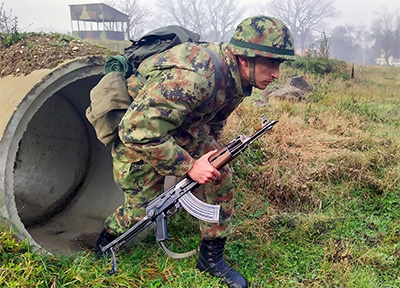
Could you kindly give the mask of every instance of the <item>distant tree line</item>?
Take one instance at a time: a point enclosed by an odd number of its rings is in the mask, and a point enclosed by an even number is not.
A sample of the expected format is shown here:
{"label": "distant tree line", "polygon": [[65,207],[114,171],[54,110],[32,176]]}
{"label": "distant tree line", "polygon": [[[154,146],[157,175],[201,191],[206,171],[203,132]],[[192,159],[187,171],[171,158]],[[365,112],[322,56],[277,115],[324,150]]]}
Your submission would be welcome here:
{"label": "distant tree line", "polygon": [[334,27],[330,35],[327,36],[325,32],[327,19],[337,18],[340,14],[334,6],[334,0],[272,0],[259,9],[260,12],[274,16],[284,21],[291,29],[294,35],[297,48],[301,53],[321,43],[328,41],[329,52],[327,53],[330,57],[350,62],[365,64],[375,64],[377,59],[383,60],[381,64],[390,65],[390,59],[395,59],[400,58],[400,14],[399,9],[393,11],[383,8],[377,12],[369,30],[365,26],[342,25]]}
{"label": "distant tree line", "polygon": [[376,64],[376,59],[381,58],[383,64],[390,65],[390,59],[400,58],[400,15],[399,10],[389,11],[383,8],[378,12],[369,29],[363,26],[341,25],[334,28],[330,34],[326,33],[327,21],[338,17],[340,13],[334,6],[335,0],[272,0],[256,7],[242,7],[233,0],[162,0],[158,1],[157,7],[162,10],[161,16],[157,16],[157,22],[150,21],[152,14],[147,7],[139,5],[139,0],[109,0],[112,5],[128,15],[131,20],[131,38],[140,38],[144,25],[152,29],[163,25],[174,24],[183,26],[201,35],[201,39],[205,41],[215,41],[228,42],[237,24],[247,15],[264,14],[279,18],[289,26],[295,39],[296,51],[304,56],[317,46],[321,46],[324,50],[320,54],[345,61],[366,64]]}
{"label": "distant tree line", "polygon": [[[203,41],[216,41],[227,42],[240,20],[249,15],[264,14],[279,18],[289,26],[295,39],[296,50],[298,54],[305,55],[319,45],[325,50],[320,53],[323,57],[330,57],[351,62],[366,64],[375,64],[377,59],[387,66],[394,59],[400,58],[400,9],[390,11],[384,8],[377,12],[369,28],[361,26],[341,25],[334,28],[331,33],[327,34],[327,21],[341,15],[334,5],[335,0],[271,0],[256,7],[242,7],[234,0],[161,0],[157,1],[157,7],[163,13],[153,11],[141,0],[106,0],[105,3],[128,15],[129,21],[128,29],[130,38],[136,40],[147,31],[164,25],[175,24],[180,25],[200,34]],[[0,17],[0,31],[16,29],[17,18],[6,14],[1,4]]]}
{"label": "distant tree line", "polygon": [[130,38],[137,39],[145,32],[144,26],[153,29],[165,25],[177,24],[184,27],[199,34],[204,41],[219,41],[223,42],[228,41],[234,30],[237,23],[241,20],[246,9],[236,5],[236,1],[232,0],[159,0],[156,5],[161,12],[156,21],[150,21],[153,14],[146,5],[140,5],[140,0],[105,0],[106,4],[115,8],[128,15],[129,21]]}

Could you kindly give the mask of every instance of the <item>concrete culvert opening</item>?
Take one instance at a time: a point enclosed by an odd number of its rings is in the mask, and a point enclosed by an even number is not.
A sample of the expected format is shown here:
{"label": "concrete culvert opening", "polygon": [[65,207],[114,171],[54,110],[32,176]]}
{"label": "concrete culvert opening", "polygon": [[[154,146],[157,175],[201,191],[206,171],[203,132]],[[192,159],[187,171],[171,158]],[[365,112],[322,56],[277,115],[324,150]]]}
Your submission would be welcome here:
{"label": "concrete culvert opening", "polygon": [[88,57],[80,59],[76,59],[51,70],[40,70],[25,76],[14,77],[8,76],[0,80],[2,88],[1,102],[2,100],[0,129],[1,134],[0,149],[0,216],[18,229],[18,237],[22,239],[28,238],[35,247],[53,253],[68,253],[92,248],[98,234],[102,230],[104,218],[112,213],[123,201],[122,196],[113,182],[110,149],[97,140],[93,129],[85,116],[85,111],[90,102],[89,91],[96,85],[103,75],[104,61],[102,57]]}

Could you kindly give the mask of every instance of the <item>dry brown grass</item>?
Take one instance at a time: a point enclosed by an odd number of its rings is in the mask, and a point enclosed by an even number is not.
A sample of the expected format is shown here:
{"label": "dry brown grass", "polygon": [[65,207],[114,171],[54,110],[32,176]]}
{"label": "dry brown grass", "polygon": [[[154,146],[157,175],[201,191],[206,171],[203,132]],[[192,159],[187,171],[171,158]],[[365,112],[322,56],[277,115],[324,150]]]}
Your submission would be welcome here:
{"label": "dry brown grass", "polygon": [[[374,134],[379,128],[371,128],[371,121],[354,111],[341,109],[339,103],[345,101],[363,101],[368,97],[377,99],[379,94],[379,87],[367,91],[364,84],[357,83],[357,81],[343,83],[336,80],[336,86],[329,84],[328,96],[320,101],[325,103],[317,107],[311,103],[295,103],[270,99],[267,107],[258,107],[252,104],[250,100],[241,105],[229,119],[224,134],[225,139],[229,139],[236,135],[243,133],[249,135],[260,128],[259,116],[264,113],[270,118],[279,121],[268,135],[261,138],[259,142],[264,155],[262,164],[256,167],[246,174],[245,182],[252,183],[252,187],[259,195],[263,196],[279,210],[295,210],[299,207],[314,209],[320,207],[324,197],[330,193],[329,184],[321,188],[321,183],[342,183],[350,187],[370,187],[377,191],[383,191],[394,187],[399,181],[398,169],[388,170],[384,176],[380,175],[378,171],[381,167],[387,167],[400,162],[399,143],[392,137],[383,138],[378,134]],[[334,90],[343,91],[343,85],[347,85],[348,95],[336,95]],[[357,94],[357,99],[351,100],[353,96]],[[326,78],[322,81],[333,81]]]}

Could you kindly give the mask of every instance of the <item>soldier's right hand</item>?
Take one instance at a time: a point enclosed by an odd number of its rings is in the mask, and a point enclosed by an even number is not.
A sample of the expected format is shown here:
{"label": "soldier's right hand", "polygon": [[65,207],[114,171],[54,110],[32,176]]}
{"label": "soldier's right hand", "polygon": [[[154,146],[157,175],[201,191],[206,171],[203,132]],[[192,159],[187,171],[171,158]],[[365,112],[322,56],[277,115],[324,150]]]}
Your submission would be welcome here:
{"label": "soldier's right hand", "polygon": [[209,162],[209,158],[212,154],[216,152],[218,150],[214,150],[207,153],[203,155],[200,159],[196,160],[194,164],[190,170],[189,169],[188,175],[190,178],[200,184],[204,184],[209,183],[215,180],[220,176],[220,172]]}

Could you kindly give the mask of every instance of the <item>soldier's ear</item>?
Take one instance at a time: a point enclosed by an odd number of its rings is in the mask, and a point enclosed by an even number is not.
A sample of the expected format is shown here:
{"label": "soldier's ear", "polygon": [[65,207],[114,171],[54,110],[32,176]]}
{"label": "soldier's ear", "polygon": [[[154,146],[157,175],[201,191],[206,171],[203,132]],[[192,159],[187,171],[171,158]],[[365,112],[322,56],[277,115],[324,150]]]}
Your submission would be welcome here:
{"label": "soldier's ear", "polygon": [[243,67],[248,68],[249,64],[249,61],[247,56],[242,55],[238,55],[237,58],[238,65]]}

